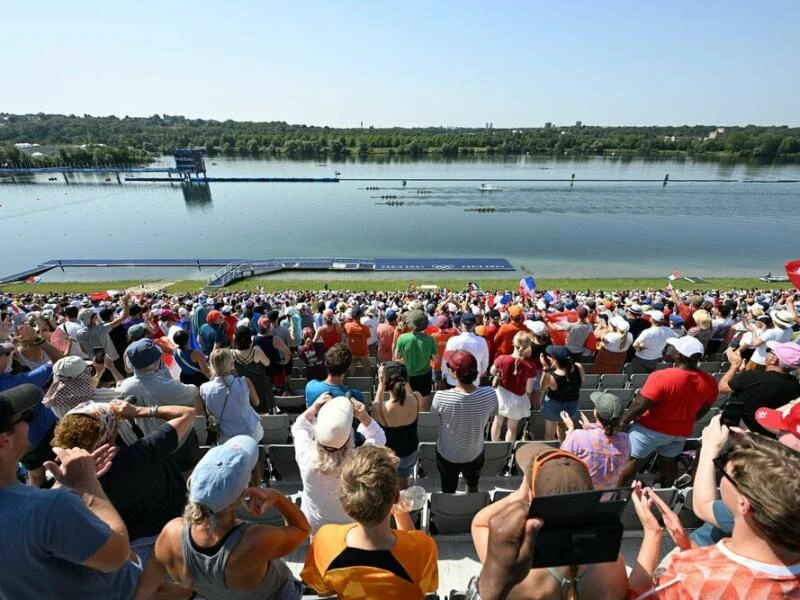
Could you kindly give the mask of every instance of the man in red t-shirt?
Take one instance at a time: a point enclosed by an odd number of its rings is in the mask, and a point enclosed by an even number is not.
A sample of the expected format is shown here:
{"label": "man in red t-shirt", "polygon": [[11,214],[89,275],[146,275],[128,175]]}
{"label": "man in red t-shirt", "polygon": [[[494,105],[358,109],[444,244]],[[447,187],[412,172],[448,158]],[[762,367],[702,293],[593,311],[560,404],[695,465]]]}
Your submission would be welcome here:
{"label": "man in red t-shirt", "polygon": [[496,348],[494,340],[500,328],[500,320],[501,316],[499,310],[495,309],[491,309],[488,313],[488,321],[484,328],[484,332],[483,336],[486,340],[489,351],[489,365],[495,364],[494,363],[496,352]]}
{"label": "man in red t-shirt", "polygon": [[377,360],[378,364],[392,360],[394,347],[393,344],[395,337],[395,331],[397,324],[397,312],[391,309],[386,311],[385,318],[385,322],[379,324],[377,328],[377,337],[378,341]]}
{"label": "man in red t-shirt", "polygon": [[371,333],[369,327],[360,323],[360,319],[362,312],[359,307],[355,307],[350,310],[348,317],[346,311],[346,320],[344,328],[352,355],[352,361],[350,369],[350,375],[355,376],[358,371],[356,364],[360,368],[362,376],[369,376],[370,372],[370,364],[368,347],[368,343]]}
{"label": "man in red t-shirt", "polygon": [[638,397],[633,401],[622,419],[622,427],[632,424],[628,430],[631,443],[631,458],[620,477],[619,486],[626,486],[655,451],[659,456],[660,484],[664,487],[672,486],[677,475],[677,458],[683,450],[685,439],[691,435],[695,421],[705,415],[716,400],[718,392],[716,381],[712,376],[698,369],[698,363],[704,352],[702,343],[691,336],[667,339],[670,360],[676,367],[657,371],[650,374]]}
{"label": "man in red t-shirt", "polygon": [[522,307],[518,305],[514,305],[508,308],[509,322],[501,326],[494,337],[495,350],[496,356],[512,354],[513,350],[513,338],[519,331],[528,332],[527,327],[523,324],[524,316]]}

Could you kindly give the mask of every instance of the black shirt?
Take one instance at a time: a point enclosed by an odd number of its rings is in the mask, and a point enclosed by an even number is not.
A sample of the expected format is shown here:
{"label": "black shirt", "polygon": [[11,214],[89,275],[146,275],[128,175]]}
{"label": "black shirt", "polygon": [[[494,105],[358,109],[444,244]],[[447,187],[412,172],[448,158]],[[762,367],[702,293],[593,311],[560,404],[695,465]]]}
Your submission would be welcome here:
{"label": "black shirt", "polygon": [[[628,319],[629,327],[630,325],[629,332],[632,336],[632,340],[635,341],[642,332],[651,326],[650,322],[642,318],[633,318]],[[626,361],[631,361],[636,351],[632,344],[627,350]]]}
{"label": "black shirt", "polygon": [[186,501],[186,487],[177,467],[170,456],[178,447],[177,433],[171,425],[164,423],[154,431],[130,446],[119,446],[113,460],[111,469],[99,479],[105,492],[125,523],[131,540],[158,535],[168,521],[181,515]]}
{"label": "black shirt", "polygon": [[729,386],[733,391],[732,400],[743,402],[743,421],[751,431],[775,437],[757,423],[754,416],[756,411],[762,407],[776,409],[800,396],[800,383],[793,375],[770,371],[746,371],[735,376],[729,381]]}

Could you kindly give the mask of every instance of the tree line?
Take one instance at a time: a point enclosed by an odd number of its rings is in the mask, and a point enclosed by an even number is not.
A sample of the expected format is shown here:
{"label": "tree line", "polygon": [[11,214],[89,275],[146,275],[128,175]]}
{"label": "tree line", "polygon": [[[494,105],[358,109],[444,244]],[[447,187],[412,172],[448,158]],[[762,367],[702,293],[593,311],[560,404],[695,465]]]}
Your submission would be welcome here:
{"label": "tree line", "polygon": [[[623,155],[650,156],[682,156],[719,159],[800,160],[800,128],[783,126],[746,126],[724,127],[697,125],[693,126],[607,127],[582,125],[560,126],[547,123],[544,127],[512,129],[423,127],[411,128],[333,128],[325,126],[294,125],[282,122],[217,121],[170,115],[155,115],[143,118],[83,115],[33,114],[21,115],[0,113],[0,162],[23,163],[30,161],[52,164],[130,164],[147,162],[148,157],[171,153],[175,148],[204,147],[209,155],[279,156],[296,159],[364,157],[376,155],[418,158],[433,155],[452,158],[477,154],[498,155],[582,156]],[[14,143],[34,143],[59,149],[33,159],[29,150],[19,152]]]}

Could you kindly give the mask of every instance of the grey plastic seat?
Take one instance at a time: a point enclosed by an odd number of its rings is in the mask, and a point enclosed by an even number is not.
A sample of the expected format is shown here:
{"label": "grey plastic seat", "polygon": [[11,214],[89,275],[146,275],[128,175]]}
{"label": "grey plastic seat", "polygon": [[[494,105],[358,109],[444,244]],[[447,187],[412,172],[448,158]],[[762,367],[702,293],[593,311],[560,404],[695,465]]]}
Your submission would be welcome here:
{"label": "grey plastic seat", "polygon": [[628,388],[604,388],[604,392],[613,394],[620,398],[624,406],[627,406],[633,399],[635,395],[636,390]]}
{"label": "grey plastic seat", "polygon": [[602,374],[599,387],[603,389],[614,388],[624,388],[626,384],[627,379],[627,375],[623,373],[618,374]]}
{"label": "grey plastic seat", "polygon": [[301,479],[299,467],[295,459],[295,449],[293,445],[287,444],[272,444],[267,447],[268,456],[272,474],[277,480],[283,483],[300,483]]}
{"label": "grey plastic seat", "polygon": [[704,371],[707,373],[712,374],[716,373],[720,371],[722,362],[720,361],[705,361],[707,362],[702,362],[698,365],[700,370]]}
{"label": "grey plastic seat", "polygon": [[436,442],[420,442],[418,449],[418,460],[416,470],[416,478],[433,479],[439,479],[439,473],[436,464]]}
{"label": "grey plastic seat", "polygon": [[638,389],[644,386],[649,375],[640,373],[638,374],[632,374],[628,383],[628,389]]}
{"label": "grey plastic seat", "polygon": [[682,507],[678,515],[681,522],[685,528],[697,528],[704,525],[704,521],[697,516],[693,511],[692,503],[693,501],[693,488],[690,487],[683,490],[681,494],[682,498]]}
{"label": "grey plastic seat", "polygon": [[418,413],[417,428],[418,437],[420,442],[437,442],[440,424],[440,417],[439,413],[423,412]]}
{"label": "grey plastic seat", "polygon": [[582,388],[579,392],[579,409],[584,410],[593,409],[594,405],[591,399],[591,395],[599,390],[595,389],[588,389]]}
{"label": "grey plastic seat", "polygon": [[539,410],[532,410],[529,418],[528,419],[528,430],[534,440],[542,440],[544,437],[544,420]]}
{"label": "grey plastic seat", "polygon": [[512,444],[509,442],[485,442],[484,447],[484,454],[485,458],[482,472],[488,476],[497,476],[502,474],[508,463],[512,453]]}
{"label": "grey plastic seat", "polygon": [[431,525],[435,525],[437,534],[466,534],[470,532],[472,520],[477,512],[490,503],[489,492],[482,492],[462,494],[449,494],[434,492],[431,496],[431,504],[430,513]]}
{"label": "grey plastic seat", "polygon": [[583,381],[581,385],[581,389],[587,389],[594,390],[597,388],[600,381],[601,375],[591,374],[585,374]]}
{"label": "grey plastic seat", "polygon": [[278,415],[260,415],[260,420],[265,433],[261,441],[266,444],[286,444],[289,442],[291,425],[289,415],[287,414],[280,414]]}

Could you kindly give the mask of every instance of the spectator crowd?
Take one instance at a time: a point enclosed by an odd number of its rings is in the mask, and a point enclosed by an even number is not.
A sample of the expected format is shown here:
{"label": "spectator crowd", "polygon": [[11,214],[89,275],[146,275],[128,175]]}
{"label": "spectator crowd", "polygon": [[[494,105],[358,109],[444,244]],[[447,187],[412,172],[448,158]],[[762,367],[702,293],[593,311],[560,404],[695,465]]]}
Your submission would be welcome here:
{"label": "spectator crowd", "polygon": [[[0,598],[249,599],[329,596],[347,599],[420,598],[440,591],[437,538],[420,529],[420,508],[429,493],[479,496],[495,462],[489,448],[508,447],[502,474],[520,485],[475,510],[470,532],[482,569],[460,587],[468,598],[800,598],[800,294],[777,290],[683,291],[668,285],[662,290],[482,292],[474,284],[461,291],[352,292],[306,291],[177,294],[141,291],[84,295],[0,294],[0,545],[6,566],[0,574]],[[538,532],[548,528],[547,519],[528,510],[533,499],[626,488],[643,534],[635,562],[627,567],[621,552],[615,562],[533,567]],[[271,468],[264,417],[284,415],[301,486],[295,499],[282,493]],[[699,521],[689,530],[662,492],[690,485],[693,493],[685,508]],[[422,479],[421,427],[432,424],[435,442]],[[293,575],[286,558],[305,549],[303,570]],[[663,557],[663,532],[671,538],[674,551]],[[441,490],[419,490],[434,475]]]}

